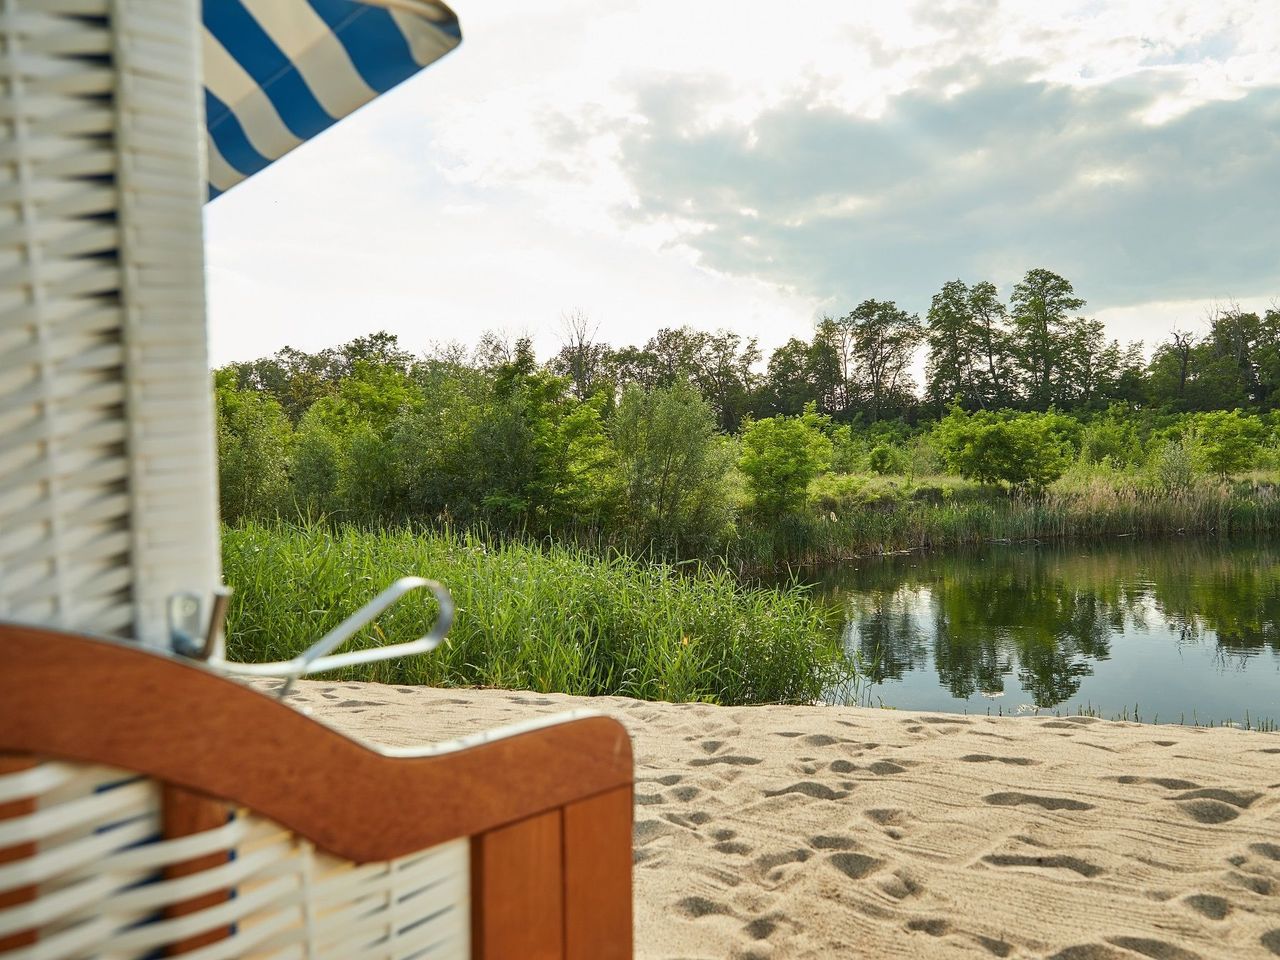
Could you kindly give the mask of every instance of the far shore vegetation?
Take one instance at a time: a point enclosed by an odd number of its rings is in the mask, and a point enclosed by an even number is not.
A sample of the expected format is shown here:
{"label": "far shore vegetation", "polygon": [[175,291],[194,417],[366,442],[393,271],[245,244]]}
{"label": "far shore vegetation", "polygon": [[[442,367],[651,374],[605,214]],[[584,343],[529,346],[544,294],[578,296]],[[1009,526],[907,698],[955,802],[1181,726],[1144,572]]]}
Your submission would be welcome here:
{"label": "far shore vegetation", "polygon": [[[1280,530],[1280,311],[1218,310],[1198,332],[1174,330],[1147,351],[1108,339],[1064,277],[1035,268],[1002,301],[992,283],[946,283],[923,319],[877,299],[817,323],[811,339],[791,339],[768,356],[735,333],[666,326],[641,346],[609,346],[581,314],[566,317],[560,351],[539,361],[528,340],[485,335],[475,350],[447,344],[417,355],[383,332],[312,354],[290,349],[214,372],[226,578],[237,590],[230,622],[232,655],[257,660],[289,657],[401,574],[418,573],[443,581],[459,600],[450,643],[430,656],[366,668],[350,676],[393,682],[487,686],[725,704],[818,702],[852,683],[855,665],[841,647],[841,616],[800,587],[760,588],[749,574],[870,554],[1001,541],[1188,536],[1243,537]],[[359,643],[410,639],[425,630],[431,612],[415,601],[392,613]],[[914,383],[909,372],[921,349],[927,351],[924,383]]]}
{"label": "far shore vegetation", "polygon": [[[448,344],[416,356],[389,334],[376,333],[315,354],[291,349],[215,372],[223,518],[358,525],[367,529],[478,530],[495,541],[574,544],[603,556],[716,561],[738,570],[841,559],[863,554],[1009,540],[1197,535],[1241,537],[1280,529],[1280,311],[1218,310],[1197,330],[1171,330],[1148,357],[1141,345],[1109,341],[1065,277],[1034,268],[1003,302],[992,284],[952,281],[939,290],[923,320],[886,301],[867,300],[839,318],[822,318],[809,340],[792,339],[767,357],[737,334],[665,327],[640,347],[600,343],[587,317],[566,317],[561,350],[540,363],[527,340],[486,335],[474,351]],[[911,364],[920,349],[928,351],[923,384],[912,383]]]}

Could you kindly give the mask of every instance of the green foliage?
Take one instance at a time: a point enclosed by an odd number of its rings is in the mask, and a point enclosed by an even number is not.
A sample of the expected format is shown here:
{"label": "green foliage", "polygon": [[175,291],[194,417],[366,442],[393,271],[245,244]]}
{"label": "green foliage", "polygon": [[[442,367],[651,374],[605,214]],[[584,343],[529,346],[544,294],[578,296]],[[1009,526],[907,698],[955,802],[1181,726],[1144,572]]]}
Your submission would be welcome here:
{"label": "green foliage", "polygon": [[1224,476],[1239,473],[1253,465],[1266,432],[1258,417],[1247,415],[1238,409],[1233,411],[1217,411],[1198,415],[1191,421],[1198,462],[1209,471]]}
{"label": "green foliage", "polygon": [[880,444],[873,448],[868,455],[868,465],[873,472],[881,475],[903,472],[904,459],[899,451],[884,444]]}
{"label": "green foliage", "polygon": [[957,407],[935,428],[935,441],[951,466],[964,477],[990,484],[1001,483],[1034,491],[1042,490],[1063,474],[1072,457],[1071,445],[1064,436],[1064,418],[1054,415],[1026,415],[1004,418],[985,413],[969,415]]}
{"label": "green foliage", "polygon": [[1142,447],[1136,423],[1124,417],[1123,411],[1111,410],[1106,416],[1097,418],[1084,427],[1081,436],[1081,457],[1086,463],[1116,466],[1130,466],[1138,463],[1142,457]]}
{"label": "green foliage", "polygon": [[[619,695],[645,699],[733,704],[814,702],[851,675],[832,618],[800,589],[752,589],[741,586],[729,573],[698,566],[639,562],[614,555],[602,557],[571,548],[494,542],[472,535],[400,531],[372,533],[346,526],[335,529],[246,524],[223,531],[225,579],[235,588],[229,620],[228,652],[235,659],[270,660],[292,658],[394,579],[409,574],[427,575],[448,585],[457,606],[456,620],[446,643],[428,655],[385,662],[343,672],[349,678],[443,686],[490,686],[585,695]],[[382,645],[421,637],[435,616],[431,600],[408,597],[351,645]]]}
{"label": "green foliage", "polygon": [[729,447],[716,433],[714,411],[689,384],[677,384],[647,392],[633,386],[624,393],[609,428],[616,454],[617,510],[630,542],[655,545],[659,550],[707,551],[724,542],[733,524],[732,503],[727,487],[727,476],[732,465]]}
{"label": "green foliage", "polygon": [[754,509],[761,518],[775,518],[798,511],[804,502],[808,485],[831,460],[831,442],[823,431],[824,419],[810,407],[799,417],[774,417],[748,423],[744,428],[741,439],[742,451],[738,466],[745,476]]}
{"label": "green foliage", "polygon": [[1165,495],[1176,496],[1185,495],[1193,486],[1196,476],[1196,465],[1192,445],[1187,441],[1175,437],[1165,441],[1154,454],[1152,466],[1154,475],[1159,488]]}
{"label": "green foliage", "polygon": [[225,521],[232,522],[244,517],[273,515],[283,508],[287,485],[287,457],[292,438],[291,426],[281,407],[271,396],[237,387],[233,375],[220,371],[215,377],[216,433],[219,453],[218,474],[221,514]]}

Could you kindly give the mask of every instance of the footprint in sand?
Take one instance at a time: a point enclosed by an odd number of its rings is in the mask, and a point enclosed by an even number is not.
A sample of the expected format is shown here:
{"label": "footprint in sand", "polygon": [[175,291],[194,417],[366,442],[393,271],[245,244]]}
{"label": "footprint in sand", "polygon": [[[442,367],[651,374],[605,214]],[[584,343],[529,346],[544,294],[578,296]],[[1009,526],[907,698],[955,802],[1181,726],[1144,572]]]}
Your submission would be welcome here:
{"label": "footprint in sand", "polygon": [[1250,851],[1269,860],[1280,861],[1280,846],[1269,843],[1254,843],[1249,846]]}
{"label": "footprint in sand", "polygon": [[689,766],[699,767],[720,764],[735,766],[744,766],[757,765],[763,761],[759,758],[737,755],[724,755],[712,757],[700,758],[689,761]]}
{"label": "footprint in sand", "polygon": [[950,931],[951,927],[947,920],[940,918],[915,918],[908,921],[905,926],[907,930],[915,932],[923,932],[934,937],[941,937]]}
{"label": "footprint in sand", "polygon": [[1153,777],[1143,777],[1127,775],[1103,779],[1111,779],[1118,783],[1127,785],[1142,784],[1149,784],[1161,787],[1168,790],[1193,790],[1199,788],[1199,784],[1191,781],[1173,778]]}
{"label": "footprint in sand", "polygon": [[1171,799],[1178,801],[1179,808],[1196,822],[1207,825],[1214,825],[1228,822],[1238,818],[1240,809],[1248,809],[1262,794],[1249,791],[1236,791],[1220,788],[1202,788],[1183,793]]}
{"label": "footprint in sand", "polygon": [[1212,920],[1224,920],[1231,910],[1229,902],[1222,897],[1205,894],[1194,894],[1184,898],[1182,902],[1201,915]]}
{"label": "footprint in sand", "polygon": [[775,932],[779,925],[776,920],[768,917],[760,917],[749,922],[743,928],[743,932],[753,940],[766,940]]}
{"label": "footprint in sand", "polygon": [[691,896],[682,899],[673,904],[674,910],[683,917],[690,919],[699,919],[707,916],[720,915],[728,915],[732,912],[727,904],[699,896]]}
{"label": "footprint in sand", "polygon": [[1004,958],[1009,957],[1013,949],[1012,945],[1003,940],[975,934],[974,938],[977,943],[993,955],[999,958]]}
{"label": "footprint in sand", "polygon": [[833,761],[827,768],[834,773],[845,774],[853,772],[858,769],[856,765],[849,761],[841,759]]}
{"label": "footprint in sand", "polygon": [[761,879],[775,884],[785,877],[786,871],[782,869],[792,864],[804,863],[813,856],[809,850],[802,848],[797,849],[759,856],[752,864],[754,870]]}
{"label": "footprint in sand", "polygon": [[659,794],[649,794],[635,793],[634,798],[634,802],[637,806],[658,805],[664,802],[663,797]]}
{"label": "footprint in sand", "polygon": [[662,815],[669,822],[684,827],[695,829],[707,823],[712,819],[711,815],[703,811],[695,811],[687,814],[671,813]]}
{"label": "footprint in sand", "polygon": [[853,838],[845,836],[816,835],[808,839],[809,844],[816,849],[822,850],[845,851],[855,848],[857,844]]}
{"label": "footprint in sand", "polygon": [[1280,956],[1280,927],[1263,934],[1260,939],[1261,944],[1270,951],[1274,955]]}
{"label": "footprint in sand", "polygon": [[1067,810],[1074,811],[1083,811],[1095,809],[1093,805],[1080,801],[1067,798],[1033,795],[1015,792],[999,792],[987,796],[982,799],[990,805],[1001,806],[1035,805],[1051,811]]}
{"label": "footprint in sand", "polygon": [[518,697],[509,698],[510,702],[521,705],[529,705],[546,706],[553,705],[556,701],[546,698]]}
{"label": "footprint in sand", "polygon": [[803,741],[805,744],[816,747],[823,747],[843,743],[852,742],[824,734],[813,734],[805,737]]}
{"label": "footprint in sand", "polygon": [[1079,858],[1066,855],[1051,855],[1045,856],[1010,854],[988,854],[981,859],[985,862],[1000,867],[1038,867],[1067,870],[1088,878],[1093,878],[1104,872],[1102,868]]}
{"label": "footprint in sand", "polygon": [[1229,871],[1226,876],[1228,881],[1241,888],[1262,896],[1271,896],[1274,889],[1274,884],[1266,878],[1234,871]]}
{"label": "footprint in sand", "polygon": [[868,770],[878,776],[893,775],[906,772],[907,767],[891,761],[878,761],[869,765]]}
{"label": "footprint in sand", "polygon": [[883,861],[873,857],[862,854],[850,852],[833,853],[827,857],[827,862],[847,877],[859,881],[874,872],[883,865]]}
{"label": "footprint in sand", "polygon": [[696,798],[702,792],[700,788],[695,786],[683,786],[675,789],[671,791],[671,795],[678,801],[682,803],[687,803]]}
{"label": "footprint in sand", "polygon": [[700,745],[703,751],[709,754],[713,754],[725,745],[725,741],[713,740],[709,740],[701,743]]}
{"label": "footprint in sand", "polygon": [[864,815],[876,823],[882,826],[897,825],[901,825],[905,819],[905,815],[904,811],[897,809],[879,808],[881,809],[869,809],[864,812]]}
{"label": "footprint in sand", "polygon": [[778,790],[772,791],[764,791],[764,796],[773,797],[796,793],[802,794],[815,799],[828,800],[838,800],[849,796],[849,791],[837,791],[825,785],[812,781],[802,781]]}
{"label": "footprint in sand", "polygon": [[895,900],[900,901],[919,895],[924,889],[924,883],[904,870],[897,870],[878,881],[877,885],[881,891]]}
{"label": "footprint in sand", "polygon": [[634,826],[633,835],[635,844],[639,846],[647,844],[661,837],[677,832],[675,827],[661,820],[650,819],[648,820],[637,820]]}
{"label": "footprint in sand", "polygon": [[711,847],[714,851],[722,854],[740,856],[744,856],[752,852],[754,848],[748,844],[741,841],[731,840],[726,840],[716,843]]}

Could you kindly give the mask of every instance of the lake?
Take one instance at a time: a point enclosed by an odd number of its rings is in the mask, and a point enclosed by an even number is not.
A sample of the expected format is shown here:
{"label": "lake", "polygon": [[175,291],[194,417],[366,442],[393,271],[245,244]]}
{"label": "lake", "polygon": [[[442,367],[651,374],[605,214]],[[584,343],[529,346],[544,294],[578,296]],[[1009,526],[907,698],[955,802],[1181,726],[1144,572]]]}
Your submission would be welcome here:
{"label": "lake", "polygon": [[1264,724],[1280,720],[1280,551],[1271,546],[1177,541],[1150,544],[1070,545],[994,545],[975,551],[868,558],[798,575],[821,595],[839,602],[848,613],[843,638],[867,673],[856,698],[861,702],[901,708],[975,713],[1090,712],[1109,718],[1137,713],[1143,721]]}

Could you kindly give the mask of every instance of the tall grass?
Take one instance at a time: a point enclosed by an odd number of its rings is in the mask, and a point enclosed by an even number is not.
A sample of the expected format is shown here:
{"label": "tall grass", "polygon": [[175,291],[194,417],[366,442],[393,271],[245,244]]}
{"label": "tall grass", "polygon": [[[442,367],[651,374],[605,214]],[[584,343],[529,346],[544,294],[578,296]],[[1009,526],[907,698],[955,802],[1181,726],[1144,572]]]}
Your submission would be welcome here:
{"label": "tall grass", "polygon": [[1204,477],[1187,489],[1174,492],[1154,490],[1137,477],[1120,472],[1093,469],[1068,474],[1042,495],[1012,494],[969,486],[917,484],[913,487],[881,487],[843,500],[817,501],[814,510],[765,525],[745,524],[729,555],[739,566],[754,567],[785,561],[804,563],[835,561],[859,555],[917,549],[936,549],[998,541],[1099,539],[1117,537],[1152,539],[1174,535],[1245,537],[1280,531],[1280,491],[1274,484],[1221,481]]}
{"label": "tall grass", "polygon": [[[850,676],[851,668],[839,645],[835,613],[817,605],[802,589],[745,588],[726,572],[700,565],[651,564],[616,555],[600,556],[574,547],[495,542],[475,534],[246,523],[224,530],[224,576],[235,590],[229,617],[228,655],[247,661],[291,658],[397,577],[415,573],[437,579],[451,590],[458,610],[448,642],[430,654],[348,670],[347,677],[394,683],[499,687],[587,695],[615,694],[645,699],[730,704],[813,702]],[[373,645],[410,640],[426,632],[434,616],[433,602],[411,594],[352,644]]]}

